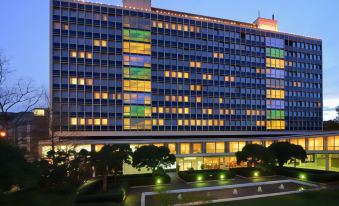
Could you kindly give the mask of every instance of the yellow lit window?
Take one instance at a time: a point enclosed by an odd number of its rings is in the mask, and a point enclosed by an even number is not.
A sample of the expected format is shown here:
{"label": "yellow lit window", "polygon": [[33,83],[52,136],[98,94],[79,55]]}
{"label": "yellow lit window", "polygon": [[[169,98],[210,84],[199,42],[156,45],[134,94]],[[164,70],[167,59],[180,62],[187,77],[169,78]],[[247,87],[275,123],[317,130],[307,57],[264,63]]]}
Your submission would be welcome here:
{"label": "yellow lit window", "polygon": [[78,53],[80,58],[85,58],[85,52],[80,52]]}
{"label": "yellow lit window", "polygon": [[106,40],[102,40],[101,43],[102,48],[103,47],[107,47],[107,41]]}
{"label": "yellow lit window", "polygon": [[266,126],[267,124],[267,130],[284,130],[285,128],[285,121],[273,120],[271,121],[267,121]]}
{"label": "yellow lit window", "polygon": [[80,126],[81,125],[85,125],[85,118],[80,118],[79,121]]}
{"label": "yellow lit window", "polygon": [[184,108],[184,112],[185,114],[189,114],[189,108]]}
{"label": "yellow lit window", "polygon": [[70,84],[75,85],[77,84],[77,78],[73,77],[71,77],[70,80]]}
{"label": "yellow lit window", "polygon": [[170,77],[170,72],[169,71],[165,71],[165,77]]}
{"label": "yellow lit window", "polygon": [[100,40],[94,40],[94,46],[100,46]]}
{"label": "yellow lit window", "polygon": [[188,29],[188,25],[184,25],[184,31],[186,31],[187,33]]}
{"label": "yellow lit window", "polygon": [[86,58],[88,59],[92,59],[93,57],[92,53],[91,52],[87,52],[86,55],[87,55]]}
{"label": "yellow lit window", "polygon": [[101,119],[97,119],[99,118],[95,119],[94,120],[94,125],[96,126],[100,126],[101,124]]}
{"label": "yellow lit window", "polygon": [[177,25],[177,30],[182,31],[182,25],[180,24]]}
{"label": "yellow lit window", "polygon": [[172,143],[168,144],[168,149],[169,149],[171,154],[176,154],[176,144]]}
{"label": "yellow lit window", "polygon": [[189,102],[189,97],[188,96],[184,96],[184,102]]}
{"label": "yellow lit window", "polygon": [[195,85],[190,85],[190,90],[193,91],[195,90]]}
{"label": "yellow lit window", "polygon": [[100,93],[99,92],[95,92],[94,95],[95,100],[96,99],[100,99]]}
{"label": "yellow lit window", "polygon": [[176,29],[176,24],[172,23],[171,25],[171,29],[174,30]]}
{"label": "yellow lit window", "polygon": [[71,117],[70,122],[72,126],[76,126],[77,124],[77,118],[72,118]]}
{"label": "yellow lit window", "polygon": [[308,138],[308,150],[311,151],[320,151],[324,149],[323,146],[324,146],[323,137],[317,137],[315,138]]}
{"label": "yellow lit window", "polygon": [[184,73],[184,78],[189,78],[189,73]]}
{"label": "yellow lit window", "polygon": [[197,103],[201,103],[202,99],[201,97],[197,97],[196,100]]}
{"label": "yellow lit window", "polygon": [[180,154],[190,154],[190,144],[188,143],[181,143],[180,146]]}
{"label": "yellow lit window", "polygon": [[190,67],[195,67],[196,66],[196,62],[190,62]]}
{"label": "yellow lit window", "polygon": [[103,120],[101,121],[103,126],[107,126],[108,124],[108,119],[104,118],[105,119],[101,119]]}
{"label": "yellow lit window", "polygon": [[83,78],[79,78],[78,80],[78,84],[81,85],[85,85],[85,79]]}
{"label": "yellow lit window", "polygon": [[195,27],[194,26],[190,26],[190,32],[195,32]]}
{"label": "yellow lit window", "polygon": [[178,72],[177,74],[178,78],[182,78],[183,77],[183,73],[182,72]]}
{"label": "yellow lit window", "polygon": [[305,143],[305,141],[306,143],[305,138],[296,138],[294,139],[290,139],[290,143],[293,144],[302,146],[305,150],[306,148]]}
{"label": "yellow lit window", "polygon": [[273,89],[265,91],[267,92],[266,94],[266,98],[275,99],[283,99],[285,98],[285,94],[284,90],[274,90]]}
{"label": "yellow lit window", "polygon": [[159,113],[164,113],[164,108],[163,107],[159,107],[158,110]]}
{"label": "yellow lit window", "polygon": [[178,120],[178,125],[181,126],[183,125],[183,120]]}
{"label": "yellow lit window", "polygon": [[230,152],[234,153],[239,151],[243,151],[242,150],[244,146],[245,148],[246,142],[229,142],[229,148]]}
{"label": "yellow lit window", "polygon": [[169,23],[165,22],[165,29],[169,29],[170,25],[169,27]]}
{"label": "yellow lit window", "polygon": [[108,99],[108,93],[102,93],[102,99]]}
{"label": "yellow lit window", "polygon": [[163,28],[163,22],[159,21],[158,22],[158,28]]}
{"label": "yellow lit window", "polygon": [[201,62],[196,62],[196,66],[197,68],[201,68]]}
{"label": "yellow lit window", "polygon": [[72,58],[76,58],[77,56],[77,52],[75,51],[71,51],[70,55]]}
{"label": "yellow lit window", "polygon": [[157,21],[152,21],[152,27],[157,27]]}
{"label": "yellow lit window", "polygon": [[89,118],[91,119],[87,119],[87,125],[92,125],[93,123],[93,119]]}

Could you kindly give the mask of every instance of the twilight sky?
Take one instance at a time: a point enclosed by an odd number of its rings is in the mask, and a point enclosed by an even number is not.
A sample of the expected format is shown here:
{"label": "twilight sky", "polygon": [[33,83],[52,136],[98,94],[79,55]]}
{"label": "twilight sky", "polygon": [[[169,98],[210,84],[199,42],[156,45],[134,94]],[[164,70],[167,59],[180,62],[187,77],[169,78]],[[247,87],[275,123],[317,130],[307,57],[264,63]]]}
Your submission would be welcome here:
{"label": "twilight sky", "polygon": [[[333,0],[249,0],[153,0],[153,6],[155,7],[229,19],[247,22],[253,22],[258,15],[259,9],[262,17],[270,18],[273,13],[279,22],[279,30],[285,32],[321,38],[323,39],[324,81],[324,120],[335,118],[335,106],[339,105],[339,28],[338,24],[339,18],[339,0]],[[47,89],[49,85],[49,0],[0,0],[0,49],[11,61],[10,68],[15,71],[15,78],[32,78],[36,84]],[[92,1],[117,5],[121,5],[121,0],[89,0]]]}

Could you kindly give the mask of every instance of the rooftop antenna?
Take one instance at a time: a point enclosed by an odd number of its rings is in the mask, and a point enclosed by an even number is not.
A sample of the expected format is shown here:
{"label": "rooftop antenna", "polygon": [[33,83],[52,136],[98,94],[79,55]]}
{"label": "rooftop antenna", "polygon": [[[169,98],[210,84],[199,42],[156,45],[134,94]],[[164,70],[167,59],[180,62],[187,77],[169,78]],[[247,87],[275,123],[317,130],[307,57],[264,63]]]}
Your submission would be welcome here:
{"label": "rooftop antenna", "polygon": [[275,16],[276,15],[272,14],[272,20],[275,20]]}
{"label": "rooftop antenna", "polygon": [[258,18],[260,18],[261,17],[260,10],[258,10]]}

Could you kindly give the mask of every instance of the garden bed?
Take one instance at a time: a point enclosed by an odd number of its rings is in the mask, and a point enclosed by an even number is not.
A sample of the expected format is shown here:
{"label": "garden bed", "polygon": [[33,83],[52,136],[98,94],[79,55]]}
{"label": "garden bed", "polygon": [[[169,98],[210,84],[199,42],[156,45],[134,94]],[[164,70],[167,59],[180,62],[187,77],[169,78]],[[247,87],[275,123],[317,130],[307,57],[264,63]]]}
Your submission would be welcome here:
{"label": "garden bed", "polygon": [[187,182],[193,182],[206,181],[221,180],[234,178],[235,175],[234,172],[230,171],[222,170],[201,170],[197,171],[182,171],[178,172],[178,176],[182,179]]}
{"label": "garden bed", "polygon": [[86,184],[85,182],[84,186],[80,187],[76,199],[76,203],[100,203],[109,202],[123,205],[127,192],[129,187],[135,186],[139,186],[161,184],[166,184],[170,183],[170,177],[166,174],[159,176],[153,177],[152,174],[138,174],[136,175],[126,175],[114,177],[110,176],[108,178],[108,191],[103,193],[102,189],[103,185],[102,177],[98,177],[97,179],[91,180]]}
{"label": "garden bed", "polygon": [[319,170],[315,170],[298,168],[282,167],[284,168],[277,168],[276,167],[275,172],[277,175],[286,176],[299,179],[312,181],[319,182],[324,182],[339,181],[339,173],[337,172]]}
{"label": "garden bed", "polygon": [[246,167],[242,168],[233,168],[229,170],[232,171],[236,174],[240,176],[247,177],[259,177],[268,176],[272,176],[276,174],[272,169],[266,169],[251,167]]}

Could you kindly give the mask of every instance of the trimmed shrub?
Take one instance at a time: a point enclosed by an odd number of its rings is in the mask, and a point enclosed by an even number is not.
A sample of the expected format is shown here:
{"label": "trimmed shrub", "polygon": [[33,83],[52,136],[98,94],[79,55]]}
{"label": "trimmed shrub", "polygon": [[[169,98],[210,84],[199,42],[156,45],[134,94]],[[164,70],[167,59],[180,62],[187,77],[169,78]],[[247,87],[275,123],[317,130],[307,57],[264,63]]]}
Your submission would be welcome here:
{"label": "trimmed shrub", "polygon": [[249,177],[255,177],[257,173],[257,175],[262,177],[263,176],[270,176],[275,175],[275,172],[271,169],[265,169],[265,170],[261,168],[249,167],[245,167],[243,168],[235,168],[229,169],[238,175],[240,176]]}
{"label": "trimmed shrub", "polygon": [[339,179],[339,173],[337,172],[328,171],[318,170],[307,169],[297,168],[290,168],[288,167],[278,168],[279,167],[275,168],[275,172],[277,175],[286,176],[294,178],[301,178],[301,175],[303,175],[305,179],[306,180],[318,182],[325,182],[338,181]]}
{"label": "trimmed shrub", "polygon": [[178,172],[178,176],[182,179],[187,182],[206,181],[219,180],[226,179],[230,179],[234,177],[235,176],[234,172],[230,171],[222,170],[202,170],[196,171],[192,170],[190,171],[182,171]]}

